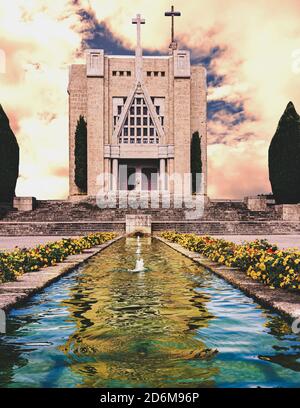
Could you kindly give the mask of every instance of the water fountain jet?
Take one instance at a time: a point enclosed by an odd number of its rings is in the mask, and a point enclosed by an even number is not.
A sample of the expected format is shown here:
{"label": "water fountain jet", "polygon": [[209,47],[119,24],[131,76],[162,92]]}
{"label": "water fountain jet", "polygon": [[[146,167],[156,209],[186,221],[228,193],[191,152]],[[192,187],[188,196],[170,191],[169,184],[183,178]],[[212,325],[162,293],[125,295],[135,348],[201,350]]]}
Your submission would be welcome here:
{"label": "water fountain jet", "polygon": [[135,268],[131,270],[128,271],[132,272],[143,272],[145,269],[144,265],[144,261],[141,257],[140,259],[137,259],[136,262]]}

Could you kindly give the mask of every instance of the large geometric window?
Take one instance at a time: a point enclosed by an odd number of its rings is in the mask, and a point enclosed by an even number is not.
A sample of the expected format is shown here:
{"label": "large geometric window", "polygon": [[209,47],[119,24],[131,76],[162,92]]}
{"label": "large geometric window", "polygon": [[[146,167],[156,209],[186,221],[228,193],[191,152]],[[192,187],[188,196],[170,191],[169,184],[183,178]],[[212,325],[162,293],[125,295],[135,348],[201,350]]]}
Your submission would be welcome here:
{"label": "large geometric window", "polygon": [[[130,144],[159,144],[159,136],[143,95],[136,94],[133,99],[131,106],[130,106],[123,125],[118,136],[119,143]],[[154,105],[162,127],[164,126],[164,98],[158,98],[154,97],[150,99]],[[123,110],[127,98],[115,98],[114,105],[114,129]]]}

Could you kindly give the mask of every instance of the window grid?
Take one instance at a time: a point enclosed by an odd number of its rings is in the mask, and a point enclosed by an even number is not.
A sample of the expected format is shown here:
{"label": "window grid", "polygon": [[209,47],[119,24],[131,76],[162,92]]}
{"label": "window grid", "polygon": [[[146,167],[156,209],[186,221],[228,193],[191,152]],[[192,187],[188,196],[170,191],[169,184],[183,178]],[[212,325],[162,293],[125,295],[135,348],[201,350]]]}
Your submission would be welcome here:
{"label": "window grid", "polygon": [[[152,119],[148,108],[146,103],[143,97],[139,95],[136,95],[129,109],[129,111],[119,135],[119,143],[130,144],[159,144],[159,137]],[[118,106],[117,111],[118,115],[114,117],[114,129],[125,106]],[[160,106],[155,106],[156,111],[163,128],[164,121],[164,117],[160,115]],[[153,103],[155,98],[152,98]],[[125,105],[125,99],[124,102]]]}

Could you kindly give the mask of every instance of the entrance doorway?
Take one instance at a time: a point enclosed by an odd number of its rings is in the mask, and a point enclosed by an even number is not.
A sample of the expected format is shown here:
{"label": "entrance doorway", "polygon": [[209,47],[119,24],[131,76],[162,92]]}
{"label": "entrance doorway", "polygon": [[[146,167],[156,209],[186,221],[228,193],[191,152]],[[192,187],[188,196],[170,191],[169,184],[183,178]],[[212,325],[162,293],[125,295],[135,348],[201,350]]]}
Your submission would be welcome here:
{"label": "entrance doorway", "polygon": [[143,168],[141,169],[142,179],[141,186],[141,190],[146,191],[153,191],[158,189],[158,169],[156,168]]}
{"label": "entrance doorway", "polygon": [[152,160],[142,162],[130,161],[129,160],[126,162],[120,162],[119,171],[119,186],[120,190],[134,191],[155,191],[159,189],[159,174],[158,161]]}

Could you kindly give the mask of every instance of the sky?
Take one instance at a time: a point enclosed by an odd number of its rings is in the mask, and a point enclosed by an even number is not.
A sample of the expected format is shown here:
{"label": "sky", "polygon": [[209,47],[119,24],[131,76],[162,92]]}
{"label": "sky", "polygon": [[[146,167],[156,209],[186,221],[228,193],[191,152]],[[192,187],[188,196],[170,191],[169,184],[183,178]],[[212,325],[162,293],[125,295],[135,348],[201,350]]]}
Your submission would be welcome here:
{"label": "sky", "polygon": [[175,21],[175,34],[180,47],[191,49],[192,62],[205,65],[208,74],[208,195],[212,198],[237,198],[271,191],[268,176],[267,151],[281,115],[290,100],[300,111],[300,0],[205,0],[175,0],[171,2],[163,0],[53,0],[15,0],[11,2],[0,0],[0,102],[10,119],[11,126],[17,137],[21,152],[20,173],[16,192],[18,196],[34,196],[41,199],[54,198],[66,198],[68,194],[68,100],[67,96],[68,68],[71,63],[84,63],[84,48],[103,48],[107,54],[124,54],[133,53],[136,39],[136,28],[131,23],[131,18],[140,12],[147,22],[142,28],[142,43],[145,55],[167,54],[170,40],[170,18],[164,17],[164,12],[170,9],[171,4],[182,13]]}

